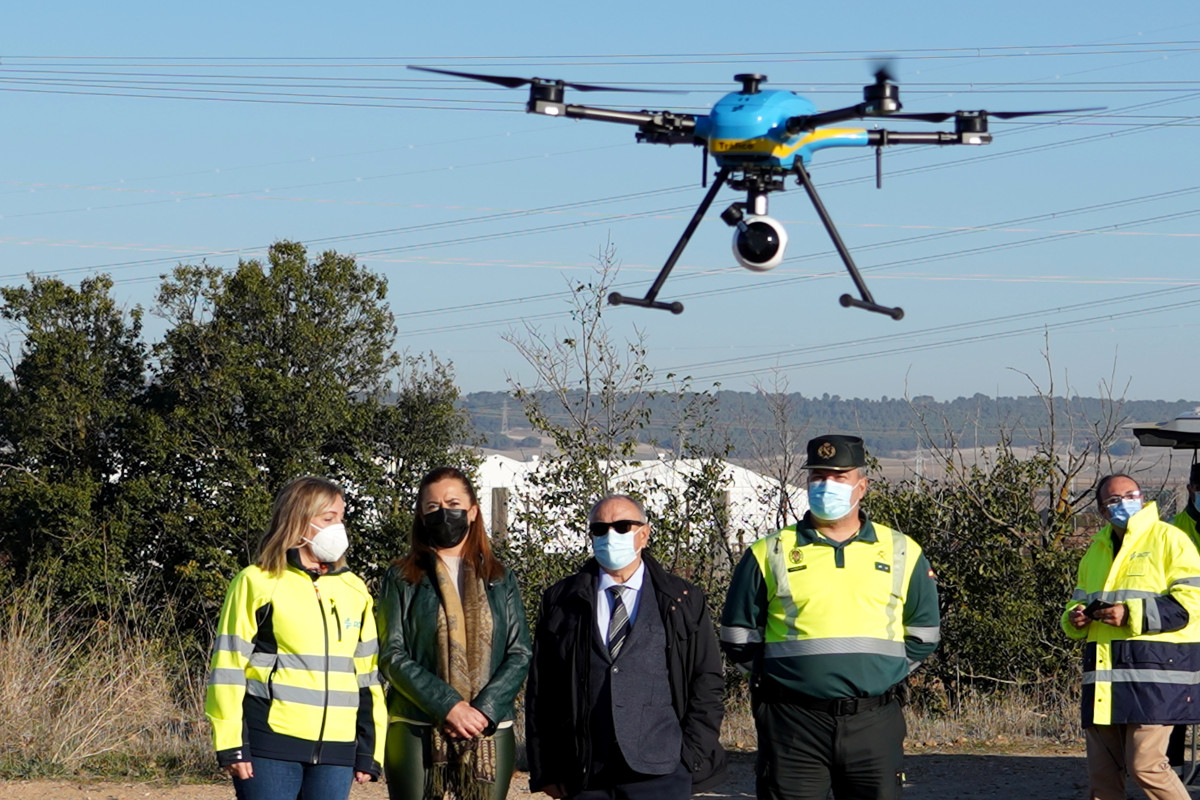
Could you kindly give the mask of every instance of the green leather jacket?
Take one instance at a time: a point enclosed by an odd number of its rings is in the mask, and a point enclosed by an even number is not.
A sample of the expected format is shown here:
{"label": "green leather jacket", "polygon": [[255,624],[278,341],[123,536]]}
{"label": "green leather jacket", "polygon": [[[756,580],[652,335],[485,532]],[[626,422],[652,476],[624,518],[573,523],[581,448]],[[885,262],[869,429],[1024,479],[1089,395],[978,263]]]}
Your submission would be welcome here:
{"label": "green leather jacket", "polygon": [[[376,606],[380,645],[379,670],[386,680],[388,714],[414,721],[443,724],[450,709],[464,698],[437,675],[437,632],[436,617],[440,597],[427,573],[415,584],[410,584],[394,565],[384,576],[382,594]],[[513,719],[514,699],[525,680],[531,657],[530,637],[521,596],[514,576],[507,570],[502,578],[487,585],[487,594],[494,622],[490,681],[470,703],[494,724]]]}

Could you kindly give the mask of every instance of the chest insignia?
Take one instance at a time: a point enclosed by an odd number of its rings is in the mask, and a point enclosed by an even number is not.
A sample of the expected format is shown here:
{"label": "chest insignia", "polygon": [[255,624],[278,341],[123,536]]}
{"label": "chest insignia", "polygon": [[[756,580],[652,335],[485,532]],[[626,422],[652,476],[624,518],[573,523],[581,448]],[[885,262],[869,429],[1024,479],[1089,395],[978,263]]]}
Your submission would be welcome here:
{"label": "chest insignia", "polygon": [[877,571],[885,572],[890,573],[891,569],[890,565],[884,562],[877,561],[874,566]]}
{"label": "chest insignia", "polygon": [[798,547],[791,550],[788,556],[789,560],[792,564],[800,564],[803,560],[803,551]]}

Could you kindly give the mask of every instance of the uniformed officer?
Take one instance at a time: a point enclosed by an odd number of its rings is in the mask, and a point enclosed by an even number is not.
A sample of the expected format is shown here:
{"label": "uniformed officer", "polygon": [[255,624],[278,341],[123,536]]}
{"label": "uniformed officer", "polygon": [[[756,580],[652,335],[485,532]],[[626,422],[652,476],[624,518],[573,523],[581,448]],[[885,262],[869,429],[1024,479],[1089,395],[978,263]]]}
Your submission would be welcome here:
{"label": "uniformed officer", "polygon": [[919,545],[906,535],[871,521],[859,506],[868,486],[863,440],[855,436],[825,435],[807,442],[809,512],[797,523],[757,541],[748,549],[733,575],[721,621],[721,644],[730,659],[751,673],[752,696],[758,740],[757,797],[766,800],[824,800],[831,788],[837,800],[899,798],[905,729],[898,688],[910,672],[934,650],[939,639],[939,610],[933,573]]}

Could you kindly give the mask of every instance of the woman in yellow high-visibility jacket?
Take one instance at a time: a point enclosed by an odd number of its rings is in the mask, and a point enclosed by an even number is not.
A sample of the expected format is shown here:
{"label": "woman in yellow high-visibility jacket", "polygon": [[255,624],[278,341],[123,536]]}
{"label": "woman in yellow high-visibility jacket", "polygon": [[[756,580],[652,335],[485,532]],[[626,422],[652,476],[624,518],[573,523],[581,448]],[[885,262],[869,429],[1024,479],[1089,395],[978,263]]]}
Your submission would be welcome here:
{"label": "woman in yellow high-visibility jacket", "polygon": [[336,484],[318,477],[302,477],[287,484],[275,500],[269,528],[260,541],[255,563],[240,572],[230,584],[220,616],[205,704],[219,764],[233,777],[237,800],[346,800],[352,783],[377,779],[381,770],[386,714],[377,669],[378,646],[372,600],[363,582],[345,567],[344,493]]}

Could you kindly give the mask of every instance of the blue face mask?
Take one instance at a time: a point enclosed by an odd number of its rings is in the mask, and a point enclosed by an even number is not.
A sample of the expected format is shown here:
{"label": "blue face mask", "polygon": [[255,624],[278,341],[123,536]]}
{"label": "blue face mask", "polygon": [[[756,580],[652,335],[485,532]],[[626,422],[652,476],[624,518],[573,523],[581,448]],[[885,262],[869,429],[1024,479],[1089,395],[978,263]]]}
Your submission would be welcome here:
{"label": "blue face mask", "polygon": [[824,480],[808,484],[808,497],[810,510],[814,516],[821,520],[832,521],[840,519],[850,514],[856,504],[852,500],[852,495],[857,483],[852,485],[829,480]]}
{"label": "blue face mask", "polygon": [[605,535],[591,537],[593,552],[600,566],[609,571],[615,571],[623,569],[633,563],[639,553],[634,541],[636,534],[634,530],[621,534],[611,528]]}
{"label": "blue face mask", "polygon": [[1116,526],[1122,528],[1127,527],[1129,519],[1143,508],[1143,501],[1139,498],[1130,499],[1126,498],[1121,500],[1120,504],[1109,509],[1110,521]]}

